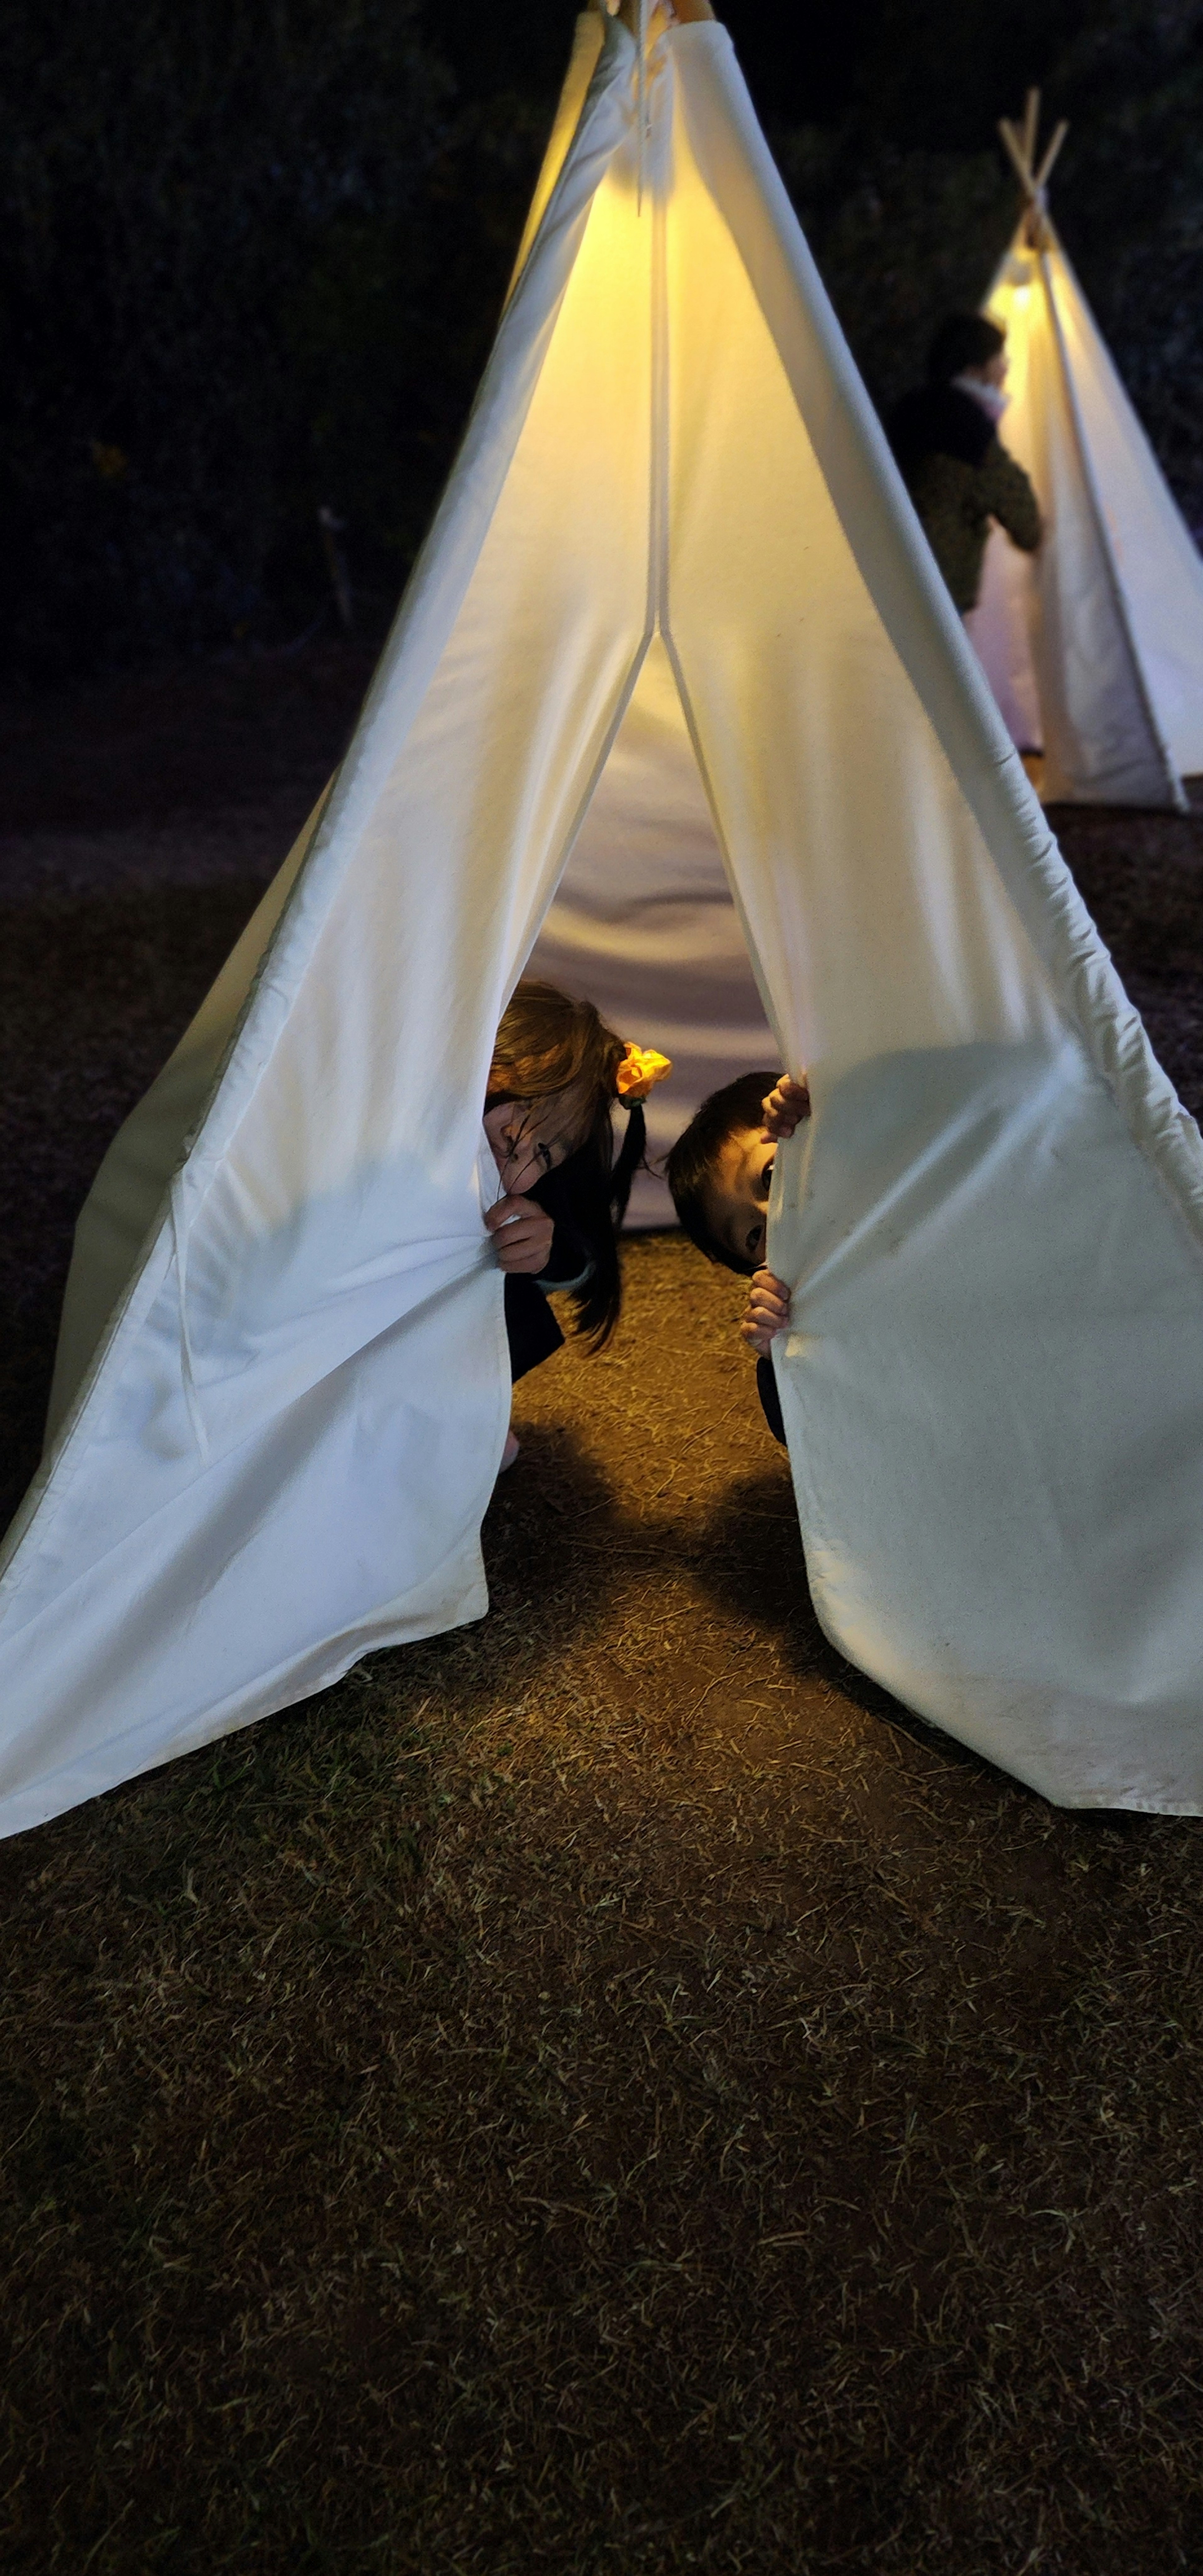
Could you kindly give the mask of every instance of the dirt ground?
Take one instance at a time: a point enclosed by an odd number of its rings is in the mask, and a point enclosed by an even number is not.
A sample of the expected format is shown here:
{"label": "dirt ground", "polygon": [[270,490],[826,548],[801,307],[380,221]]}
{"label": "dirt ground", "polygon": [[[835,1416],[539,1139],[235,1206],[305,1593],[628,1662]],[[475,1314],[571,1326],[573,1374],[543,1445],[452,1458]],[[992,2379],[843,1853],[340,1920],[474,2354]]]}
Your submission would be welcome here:
{"label": "dirt ground", "polygon": [[[734,1326],[740,1288],[669,1237],[631,1245],[627,1314],[608,1354],[563,1354],[518,1390],[522,1453],[485,1526],[493,1614],[476,1629],[374,1659],[307,1705],[0,1848],[5,1974],[0,2064],[7,2380],[6,2569],[174,2576],[404,2576],[876,2570],[883,2576],[1162,2576],[1203,2558],[1199,2165],[1201,1828],[1189,1822],[1062,1815],[906,1715],[827,1646],[811,1613],[785,1462],[763,1428]],[[167,1052],[338,755],[371,656],[334,646],[9,710],[0,725],[11,828],[1,847],[5,1347],[0,1426],[10,1502],[33,1463],[73,1215],[110,1132]],[[1184,1097],[1203,1106],[1203,820],[1068,815],[1065,847]]]}

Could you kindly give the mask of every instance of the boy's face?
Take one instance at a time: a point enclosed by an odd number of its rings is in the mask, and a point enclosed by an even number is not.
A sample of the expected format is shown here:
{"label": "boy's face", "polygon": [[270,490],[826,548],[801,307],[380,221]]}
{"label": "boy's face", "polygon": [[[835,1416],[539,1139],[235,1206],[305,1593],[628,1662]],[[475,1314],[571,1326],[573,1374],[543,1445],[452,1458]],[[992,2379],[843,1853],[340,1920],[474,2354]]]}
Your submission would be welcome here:
{"label": "boy's face", "polygon": [[763,1265],[765,1257],[768,1201],[777,1146],[756,1129],[739,1129],[732,1134],[721,1149],[703,1198],[706,1220],[714,1236],[724,1244],[738,1268],[751,1272]]}

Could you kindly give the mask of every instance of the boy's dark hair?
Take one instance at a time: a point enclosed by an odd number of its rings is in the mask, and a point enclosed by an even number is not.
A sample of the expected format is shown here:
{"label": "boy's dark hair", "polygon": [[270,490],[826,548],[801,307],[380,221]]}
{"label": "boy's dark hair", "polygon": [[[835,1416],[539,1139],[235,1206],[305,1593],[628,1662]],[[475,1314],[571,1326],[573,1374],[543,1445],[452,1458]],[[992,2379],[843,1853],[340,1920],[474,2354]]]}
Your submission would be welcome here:
{"label": "boy's dark hair", "polygon": [[948,384],[966,369],[981,368],[997,356],[1005,346],[1005,334],[996,324],[978,313],[953,313],[945,318],[934,335],[928,352],[927,374],[930,384]]}
{"label": "boy's dark hair", "polygon": [[736,1134],[763,1128],[763,1100],[780,1079],[777,1069],[749,1071],[708,1096],[671,1149],[664,1168],[680,1225],[697,1248],[712,1260],[742,1275],[752,1276],[754,1262],[737,1258],[726,1243],[710,1231],[703,1197],[723,1147]]}

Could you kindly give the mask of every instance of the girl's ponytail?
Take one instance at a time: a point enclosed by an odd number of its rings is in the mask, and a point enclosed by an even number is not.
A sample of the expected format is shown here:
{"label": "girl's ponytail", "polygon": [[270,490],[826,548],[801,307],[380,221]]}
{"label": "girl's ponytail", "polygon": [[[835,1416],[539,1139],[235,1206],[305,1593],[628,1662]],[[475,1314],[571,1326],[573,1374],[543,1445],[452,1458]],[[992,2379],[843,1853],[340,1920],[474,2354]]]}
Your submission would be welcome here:
{"label": "girl's ponytail", "polygon": [[624,1220],[635,1175],[646,1160],[646,1118],[641,1102],[634,1101],[629,1105],[625,1135],[610,1175],[610,1201],[615,1228],[620,1228]]}

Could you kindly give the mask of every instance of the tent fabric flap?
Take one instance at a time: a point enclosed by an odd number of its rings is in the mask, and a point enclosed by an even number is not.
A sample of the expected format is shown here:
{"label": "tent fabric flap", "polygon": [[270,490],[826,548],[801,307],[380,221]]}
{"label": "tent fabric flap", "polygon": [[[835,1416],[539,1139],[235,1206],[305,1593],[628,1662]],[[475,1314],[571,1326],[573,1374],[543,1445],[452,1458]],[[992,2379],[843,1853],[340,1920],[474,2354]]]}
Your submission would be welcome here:
{"label": "tent fabric flap", "polygon": [[[507,317],[461,460],[339,779],[287,903],[215,1092],[111,1328],[21,1517],[0,1594],[0,1828],[11,1831],[331,1680],[369,1646],[438,1631],[486,1608],[478,1535],[505,1436],[510,1390],[499,1275],[483,1228],[479,1122],[493,1034],[620,718],[647,640],[648,345],[628,320],[647,292],[646,231],[625,221],[626,193],[596,190],[630,120],[609,90],[596,93]],[[606,513],[596,507],[616,456],[626,460]]]}
{"label": "tent fabric flap", "polygon": [[[815,439],[796,399],[821,374],[814,347],[781,347],[766,318],[782,310],[772,242],[748,243],[749,210],[773,200],[750,186],[748,121],[733,119],[718,150],[711,53],[700,117],[708,189],[696,209],[683,152],[675,170],[677,301],[670,630],[730,861],[790,1063],[808,1066],[815,1115],[780,1162],[768,1258],[794,1289],[794,1330],[776,1353],[813,1598],[837,1644],[908,1703],[1059,1800],[1197,1809],[1203,1794],[1203,1596],[1198,1537],[1203,1490],[1203,1365],[1199,1139],[1150,1056],[1012,755],[997,761],[997,730],[951,616],[940,689],[931,683],[927,618],[946,604],[918,592],[908,673],[868,585],[880,579],[891,616],[902,580],[883,521],[898,487],[882,472],[874,546],[852,558],[851,430],[828,377]],[[738,473],[735,410],[744,403],[757,425],[757,485]],[[844,515],[818,462],[822,440],[845,458]],[[774,647],[757,662],[745,649],[748,598]],[[794,342],[827,318],[797,297],[790,315]],[[1033,838],[1040,840],[1039,904],[1032,903]]]}
{"label": "tent fabric flap", "polygon": [[142,1170],[142,1249],[130,1199],[121,1252],[91,1279],[99,1228],[81,1222],[62,1424],[14,1537],[0,1593],[0,1830],[14,1830],[327,1684],[360,1655],[482,1615],[480,1538],[510,1404],[501,1286],[481,1215],[496,1182],[479,1121],[496,1021],[526,961],[605,960],[643,1043],[679,1028],[702,1064],[774,1061],[809,1070],[814,1115],[777,1159],[768,1256],[793,1289],[793,1326],[775,1353],[813,1598],[830,1635],[907,1704],[1062,1803],[1203,1809],[1203,1147],[1159,1069],[1080,904],[930,558],[762,141],[723,30],[691,24],[657,38],[646,66],[647,130],[637,132],[634,42],[611,20],[511,298],[462,453],[332,794],[179,1056],[204,1103],[186,1148],[172,1089],[112,1153],[96,1209],[119,1171]]}

